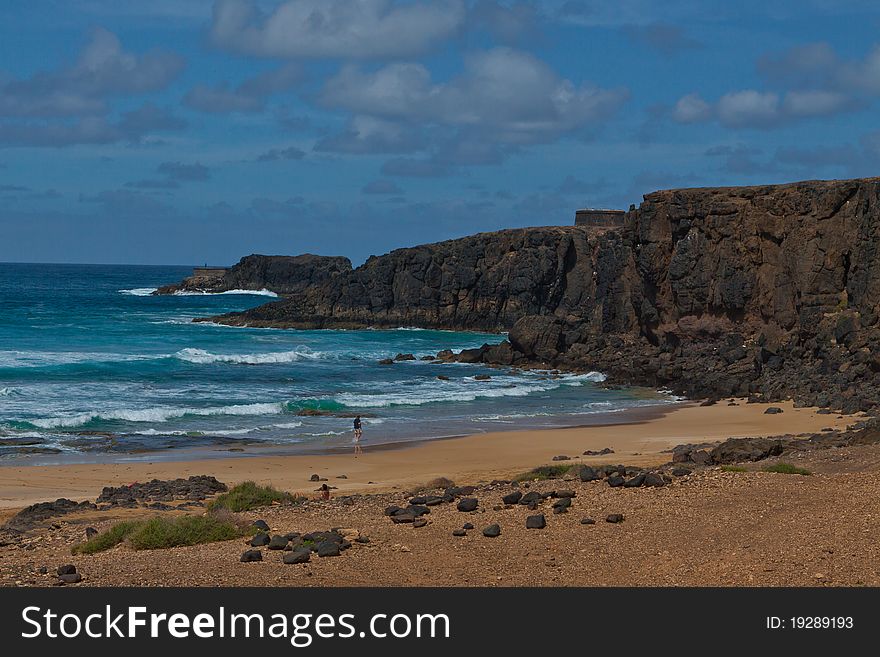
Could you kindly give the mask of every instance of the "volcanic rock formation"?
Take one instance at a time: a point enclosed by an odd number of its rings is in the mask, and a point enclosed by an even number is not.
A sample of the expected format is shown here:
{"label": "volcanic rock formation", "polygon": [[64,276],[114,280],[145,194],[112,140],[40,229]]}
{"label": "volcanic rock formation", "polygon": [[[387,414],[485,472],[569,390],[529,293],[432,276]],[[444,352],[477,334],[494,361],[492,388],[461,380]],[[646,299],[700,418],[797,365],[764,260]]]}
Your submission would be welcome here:
{"label": "volcanic rock formation", "polygon": [[773,186],[669,190],[648,194],[639,208],[628,211],[624,227],[599,233],[578,226],[506,230],[395,251],[292,294],[289,298],[244,312],[211,319],[228,324],[302,328],[413,327],[509,331],[509,339],[466,358],[503,365],[595,369],[607,373],[612,382],[662,386],[693,396],[750,395],[770,400],[793,397],[799,402],[853,411],[872,409],[880,403],[880,178],[843,181],[812,181]]}

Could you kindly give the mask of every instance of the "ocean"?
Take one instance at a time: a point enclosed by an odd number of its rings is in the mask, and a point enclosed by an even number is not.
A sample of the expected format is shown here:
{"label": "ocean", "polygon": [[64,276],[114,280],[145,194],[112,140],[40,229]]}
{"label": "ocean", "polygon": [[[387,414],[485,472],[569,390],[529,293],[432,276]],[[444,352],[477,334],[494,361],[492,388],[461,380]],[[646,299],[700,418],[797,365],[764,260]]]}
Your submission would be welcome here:
{"label": "ocean", "polygon": [[[567,426],[608,421],[608,414],[635,407],[669,403],[675,400],[662,392],[601,388],[602,374],[594,372],[577,375],[487,368],[481,365],[435,363],[418,360],[380,366],[377,360],[409,352],[419,357],[447,349],[459,350],[502,340],[500,335],[401,328],[395,330],[317,331],[235,328],[190,321],[194,318],[245,309],[270,301],[271,293],[150,296],[157,286],[179,280],[192,272],[190,267],[15,264],[0,264],[0,462],[38,463],[170,457],[184,449],[226,456],[258,446],[293,452],[329,452],[352,448],[351,413],[363,413],[364,447],[508,429]],[[485,373],[490,380],[474,379]]]}

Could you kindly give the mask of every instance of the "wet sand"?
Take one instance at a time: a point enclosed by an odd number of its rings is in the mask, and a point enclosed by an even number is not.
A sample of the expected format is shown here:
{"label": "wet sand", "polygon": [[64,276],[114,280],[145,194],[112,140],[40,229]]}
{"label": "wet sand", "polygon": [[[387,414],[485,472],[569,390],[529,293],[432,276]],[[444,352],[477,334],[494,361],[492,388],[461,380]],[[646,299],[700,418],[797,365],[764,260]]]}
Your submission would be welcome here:
{"label": "wet sand", "polygon": [[[260,455],[255,451],[247,455],[224,459],[166,460],[60,465],[0,466],[0,508],[11,509],[61,497],[77,500],[94,499],[104,486],[205,474],[212,475],[230,485],[248,480],[311,496],[318,484],[308,481],[312,473],[327,478],[329,484],[338,488],[337,492],[384,492],[421,485],[435,477],[446,477],[460,483],[475,483],[514,475],[551,461],[556,454],[572,457],[571,463],[624,463],[628,465],[652,465],[670,461],[670,454],[664,452],[681,443],[721,441],[729,437],[814,433],[826,427],[842,429],[855,420],[853,416],[817,415],[815,408],[793,408],[791,403],[773,404],[784,409],[783,414],[765,415],[767,404],[747,404],[741,399],[736,406],[728,406],[726,401],[707,407],[686,403],[633,416],[631,423],[589,426],[560,429],[509,431],[422,442],[396,448],[371,449],[367,434],[363,454],[289,455]],[[584,450],[600,450],[609,446],[615,453],[605,456],[580,456]]]}

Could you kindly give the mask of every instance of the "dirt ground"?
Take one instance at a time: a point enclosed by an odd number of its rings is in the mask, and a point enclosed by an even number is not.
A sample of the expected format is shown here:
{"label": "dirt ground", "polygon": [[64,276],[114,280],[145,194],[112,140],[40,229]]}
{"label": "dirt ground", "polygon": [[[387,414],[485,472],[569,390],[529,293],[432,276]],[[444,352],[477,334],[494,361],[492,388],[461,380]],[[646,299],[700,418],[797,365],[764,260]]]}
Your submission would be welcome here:
{"label": "dirt ground", "polygon": [[[86,525],[104,530],[114,521],[104,513],[57,519],[58,527],[27,536],[22,544],[0,547],[0,584],[43,587],[55,583],[54,568],[73,562],[85,580],[76,586],[420,586],[708,586],[880,586],[880,446],[858,446],[788,456],[784,459],[814,472],[809,476],[761,472],[771,461],[748,465],[749,472],[727,472],[715,467],[679,478],[663,488],[611,488],[603,481],[550,480],[530,483],[530,490],[572,489],[577,495],[568,514],[553,515],[549,499],[535,512],[521,506],[502,508],[501,496],[513,490],[510,484],[484,485],[475,494],[481,504],[475,513],[461,513],[453,503],[432,507],[427,526],[395,525],[382,513],[387,504],[404,504],[408,497],[402,492],[355,497],[351,504],[339,499],[308,502],[299,506],[278,506],[242,515],[267,520],[274,533],[305,532],[340,527],[354,528],[371,540],[366,544],[355,543],[338,557],[317,558],[304,565],[282,565],[282,552],[262,548],[264,562],[239,563],[247,539],[189,547],[137,552],[123,546],[91,556],[70,556],[70,547],[83,539]],[[525,529],[526,516],[544,512],[548,524],[544,530]],[[498,538],[484,538],[480,529],[497,522],[503,530]],[[451,534],[468,521],[476,526],[462,538]],[[617,525],[604,520],[610,513],[623,513],[625,520]],[[580,524],[584,517],[596,519],[593,525]],[[45,576],[36,572],[42,565],[50,570]]]}

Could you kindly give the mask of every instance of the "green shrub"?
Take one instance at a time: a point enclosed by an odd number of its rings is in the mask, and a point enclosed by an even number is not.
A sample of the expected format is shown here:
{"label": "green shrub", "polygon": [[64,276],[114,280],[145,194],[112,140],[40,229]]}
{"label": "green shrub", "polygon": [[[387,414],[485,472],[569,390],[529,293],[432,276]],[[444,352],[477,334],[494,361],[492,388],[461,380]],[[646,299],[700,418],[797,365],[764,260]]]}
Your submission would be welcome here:
{"label": "green shrub", "polygon": [[143,550],[167,548],[230,540],[248,535],[252,531],[238,524],[209,514],[204,516],[156,517],[150,520],[124,521],[116,524],[106,531],[71,549],[73,554],[92,554],[112,548],[124,541],[134,549]]}
{"label": "green shrub", "polygon": [[741,466],[731,465],[722,465],[720,469],[724,472],[736,472],[740,473],[749,471],[745,467]]}
{"label": "green shrub", "polygon": [[209,510],[224,508],[236,512],[249,510],[270,505],[274,502],[290,502],[296,499],[290,494],[276,489],[270,486],[260,486],[251,480],[235,486],[227,492],[222,494],[210,503]]}
{"label": "green shrub", "polygon": [[169,548],[230,540],[246,535],[248,532],[237,525],[230,522],[217,519],[209,514],[204,516],[180,516],[172,518],[157,517],[145,522],[127,537],[128,543],[137,550]]}
{"label": "green shrub", "polygon": [[98,534],[85,542],[77,545],[72,548],[72,554],[92,554],[106,550],[116,546],[124,540],[137,528],[142,524],[142,521],[124,521],[114,525],[106,531]]}
{"label": "green shrub", "polygon": [[559,478],[565,475],[575,465],[547,465],[535,468],[525,473],[519,475],[514,478],[515,481],[547,480]]}
{"label": "green shrub", "polygon": [[777,464],[766,467],[764,471],[785,474],[810,475],[813,474],[808,470],[799,467],[789,463],[777,463]]}

